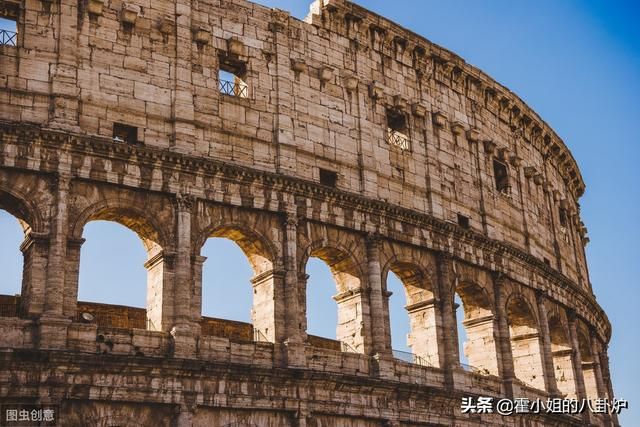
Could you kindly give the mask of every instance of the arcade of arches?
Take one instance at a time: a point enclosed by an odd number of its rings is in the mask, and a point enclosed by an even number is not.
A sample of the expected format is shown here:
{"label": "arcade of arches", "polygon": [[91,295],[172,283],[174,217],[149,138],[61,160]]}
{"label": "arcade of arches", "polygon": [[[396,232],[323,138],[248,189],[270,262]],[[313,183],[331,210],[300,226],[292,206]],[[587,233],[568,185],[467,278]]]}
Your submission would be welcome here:
{"label": "arcade of arches", "polygon": [[[22,286],[19,297],[4,296],[2,316],[15,316],[27,319],[48,316],[82,323],[82,314],[90,313],[99,326],[117,326],[171,332],[175,354],[186,357],[195,350],[193,337],[212,335],[232,340],[287,344],[282,363],[296,364],[295,344],[316,346],[330,350],[393,358],[387,279],[394,274],[401,284],[409,328],[406,340],[410,363],[438,369],[464,368],[485,376],[494,376],[557,395],[596,397],[608,395],[600,362],[606,347],[578,316],[537,292],[502,275],[467,265],[442,254],[382,239],[379,235],[351,233],[311,221],[301,221],[294,215],[267,215],[248,210],[211,204],[181,196],[169,204],[150,195],[130,194],[117,198],[102,198],[81,183],[74,183],[75,207],[66,211],[58,205],[57,216],[48,217],[19,193],[0,192],[0,207],[17,219],[24,233]],[[97,220],[117,222],[138,235],[146,251],[147,295],[145,308],[112,306],[107,304],[78,302],[78,281],[85,224]],[[237,244],[254,274],[246,291],[252,294],[250,324],[202,316],[202,271],[206,260],[201,251],[209,238],[225,238]],[[334,298],[338,313],[335,340],[307,335],[306,306],[307,264],[314,257],[327,264],[336,285]],[[460,363],[456,324],[460,320],[467,338],[462,350],[470,366]],[[52,337],[39,341],[42,347],[63,345],[64,337]],[[463,304],[456,320],[454,296]],[[6,308],[14,303],[15,313]]]}

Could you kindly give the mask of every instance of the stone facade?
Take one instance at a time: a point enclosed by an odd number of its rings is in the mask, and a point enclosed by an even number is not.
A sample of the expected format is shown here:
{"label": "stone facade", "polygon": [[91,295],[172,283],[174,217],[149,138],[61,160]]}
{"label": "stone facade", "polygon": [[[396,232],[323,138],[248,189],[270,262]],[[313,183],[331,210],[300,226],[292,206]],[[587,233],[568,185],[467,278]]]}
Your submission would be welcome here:
{"label": "stone facade", "polygon": [[[588,239],[577,202],[585,187],[574,158],[553,130],[515,95],[458,56],[346,0],[315,0],[305,21],[243,0],[82,1],[8,0],[0,4],[1,15],[17,21],[16,44],[0,45],[0,206],[19,219],[25,231],[23,284],[20,299],[5,298],[0,315],[0,403],[17,401],[58,405],[62,425],[273,426],[618,425],[615,415],[505,417],[460,413],[462,396],[614,398],[606,354],[612,328],[591,291],[584,249]],[[139,234],[148,252],[147,311],[78,303],[78,274],[84,224],[96,220],[117,221]],[[231,238],[244,251],[254,271],[252,325],[201,318],[202,247],[209,237]],[[306,262],[314,256],[329,264],[335,279],[339,321],[336,342],[306,335]],[[391,347],[386,278],[391,270],[404,282],[413,361],[396,359]],[[462,299],[470,370],[459,363],[454,295]],[[219,70],[234,74],[234,80],[222,81]],[[94,321],[81,318],[85,312],[94,313]]]}

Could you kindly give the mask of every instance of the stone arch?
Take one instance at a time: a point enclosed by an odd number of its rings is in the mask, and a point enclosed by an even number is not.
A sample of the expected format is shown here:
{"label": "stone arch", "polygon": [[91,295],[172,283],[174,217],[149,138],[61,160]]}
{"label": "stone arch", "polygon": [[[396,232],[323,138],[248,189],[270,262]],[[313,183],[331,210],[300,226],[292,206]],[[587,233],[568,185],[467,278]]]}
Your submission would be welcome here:
{"label": "stone arch", "polygon": [[234,223],[213,224],[201,231],[195,243],[198,253],[200,251],[208,239],[212,237],[229,239],[238,245],[247,258],[255,274],[259,275],[278,267],[278,251],[274,244],[259,231],[251,228],[242,223],[232,222]]}
{"label": "stone arch", "polygon": [[42,212],[36,203],[17,187],[11,188],[0,184],[0,208],[16,219],[24,234],[24,240],[20,246],[23,257],[22,279],[19,303],[16,298],[16,314],[22,317],[32,317],[42,312],[43,308],[46,279],[46,273],[45,268],[38,268],[33,266],[43,266],[47,265],[48,249],[48,241],[45,231],[45,223]]}
{"label": "stone arch", "polygon": [[[411,362],[431,366],[440,366],[438,333],[441,326],[439,308],[435,296],[437,291],[435,282],[430,271],[413,260],[393,255],[382,268],[382,281],[384,290],[388,292],[388,280],[389,272],[393,272],[401,281],[404,293],[405,308],[409,319],[409,333],[407,339],[407,344],[413,354]],[[387,334],[389,334],[391,319],[389,311],[389,299],[385,297],[385,312],[387,320]]]}
{"label": "stone arch", "polygon": [[539,326],[535,310],[526,295],[515,290],[507,299],[505,303],[505,311],[509,328],[509,332],[515,377],[527,385],[535,388],[544,390],[545,386],[542,355],[542,347]]}
{"label": "stone arch", "polygon": [[569,398],[577,398],[573,359],[573,353],[569,333],[569,328],[567,320],[558,310],[550,310],[548,317],[549,330],[551,345],[551,350],[554,368],[554,373],[558,389],[561,393]]}
{"label": "stone arch", "polygon": [[337,241],[328,239],[319,239],[313,241],[306,246],[301,254],[299,267],[301,287],[300,292],[305,302],[300,306],[304,307],[303,325],[306,332],[307,327],[306,310],[307,303],[306,298],[306,290],[307,282],[306,267],[309,259],[313,257],[321,260],[328,265],[336,286],[337,294],[333,297],[338,306],[338,324],[336,332],[336,340],[342,342],[342,350],[354,351],[362,353],[368,351],[368,338],[366,334],[365,324],[369,322],[367,297],[364,291],[363,270],[352,250]]}
{"label": "stone arch", "polygon": [[304,272],[309,258],[314,257],[318,258],[325,262],[329,267],[334,277],[337,287],[338,293],[352,292],[361,289],[362,281],[364,273],[361,267],[349,249],[338,242],[323,240],[316,240],[307,246],[303,252],[300,265],[298,271]]}
{"label": "stone arch", "polygon": [[[246,257],[254,273],[251,283],[252,288],[251,319],[255,339],[273,342],[277,340],[278,330],[282,330],[282,320],[277,312],[278,291],[281,287],[284,277],[284,273],[280,267],[279,252],[273,242],[260,231],[242,222],[220,220],[204,226],[199,229],[195,238],[194,247],[197,253],[193,269],[193,278],[195,289],[193,305],[194,314],[195,318],[202,318],[202,272],[206,257],[200,255],[202,249],[209,238],[225,238],[235,243],[242,251]],[[207,321],[224,323],[231,327],[231,323],[224,319],[211,319]]]}
{"label": "stone arch", "polygon": [[97,202],[90,205],[77,215],[70,228],[70,237],[73,239],[81,239],[84,227],[88,222],[101,220],[116,222],[133,231],[141,238],[148,252],[155,254],[160,250],[170,251],[174,246],[170,236],[173,234],[165,230],[168,225],[159,223],[149,212],[150,211],[137,206],[134,201],[127,198],[121,198],[117,199],[108,199]]}
{"label": "stone arch", "polygon": [[498,365],[494,332],[494,311],[491,298],[485,286],[480,285],[481,276],[476,276],[473,282],[466,277],[462,276],[457,282],[450,303],[456,307],[454,300],[455,295],[458,295],[462,304],[463,319],[461,323],[466,333],[467,339],[463,346],[464,353],[472,370],[494,375],[498,375]]}
{"label": "stone arch", "polygon": [[38,206],[25,194],[17,188],[9,188],[0,184],[0,208],[6,211],[13,216],[18,219],[23,229],[25,235],[32,231],[37,232],[44,232],[44,223],[43,216]]}
{"label": "stone arch", "polygon": [[86,225],[93,221],[108,221],[117,223],[134,232],[141,240],[147,252],[147,260],[144,265],[147,270],[147,305],[146,309],[147,327],[153,330],[168,330],[173,323],[171,319],[173,309],[169,295],[172,284],[174,263],[174,244],[171,240],[172,233],[168,229],[173,224],[165,224],[158,221],[154,215],[150,214],[153,210],[141,207],[132,197],[124,196],[117,198],[110,198],[91,203],[76,215],[70,218],[69,237],[66,260],[64,302],[65,315],[75,318],[77,311],[77,304],[80,258],[80,248],[84,240],[82,236]]}

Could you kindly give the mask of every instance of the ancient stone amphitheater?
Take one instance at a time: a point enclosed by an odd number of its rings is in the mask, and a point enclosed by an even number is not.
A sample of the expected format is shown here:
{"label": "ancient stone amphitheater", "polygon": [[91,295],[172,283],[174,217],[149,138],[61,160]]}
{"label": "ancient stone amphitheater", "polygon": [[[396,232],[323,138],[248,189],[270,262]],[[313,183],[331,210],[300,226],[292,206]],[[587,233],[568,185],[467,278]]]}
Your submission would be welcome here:
{"label": "ancient stone amphitheater", "polygon": [[[1,298],[0,304],[0,405],[18,402],[54,406],[62,426],[477,426],[618,425],[615,415],[546,413],[505,417],[492,413],[462,413],[462,397],[551,398],[561,396],[579,399],[614,398],[606,353],[612,328],[592,292],[584,251],[587,238],[578,203],[585,187],[574,158],[554,131],[517,96],[463,59],[390,21],[346,0],[315,0],[305,20],[242,0],[8,0],[0,2],[1,16],[16,24],[16,32],[3,31],[0,49],[0,207],[16,217],[24,228],[22,293]],[[138,233],[148,252],[147,310],[78,301],[78,274],[84,225],[95,220],[115,221]],[[240,246],[254,269],[251,325],[201,316],[202,246],[209,237],[228,237]],[[335,280],[339,322],[335,341],[306,335],[306,262],[314,256],[329,264]],[[391,348],[387,278],[391,271],[401,279],[406,291],[410,354],[399,354]],[[460,364],[455,296],[462,299],[468,366]]]}

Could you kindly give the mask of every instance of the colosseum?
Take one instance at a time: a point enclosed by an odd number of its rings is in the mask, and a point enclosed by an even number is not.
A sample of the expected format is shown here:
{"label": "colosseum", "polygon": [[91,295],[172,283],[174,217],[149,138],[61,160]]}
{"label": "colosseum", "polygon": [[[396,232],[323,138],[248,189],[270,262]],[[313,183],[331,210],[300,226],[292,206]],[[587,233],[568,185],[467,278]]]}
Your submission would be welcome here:
{"label": "colosseum", "polygon": [[[540,411],[503,417],[494,410],[462,410],[466,399],[614,399],[607,352],[612,327],[592,292],[584,248],[588,240],[578,201],[586,188],[575,160],[556,132],[512,92],[453,53],[348,0],[314,0],[305,19],[243,0],[7,0],[0,2],[0,16],[15,24],[15,31],[3,30],[0,52],[0,207],[18,219],[24,231],[22,293],[0,296],[0,406],[52,407],[59,426],[239,426],[358,427],[389,426],[618,426],[617,415],[586,410],[563,413]],[[147,252],[147,305],[144,309],[78,301],[79,264],[85,224],[97,220],[116,221],[138,234]],[[210,236],[230,239],[241,248],[253,270],[251,324],[202,316],[202,246]],[[335,341],[307,334],[306,265],[311,256],[327,263],[335,280],[338,321]],[[406,293],[410,354],[401,355],[391,347],[387,275],[399,276]],[[466,338],[463,363],[458,344],[460,314]]]}

